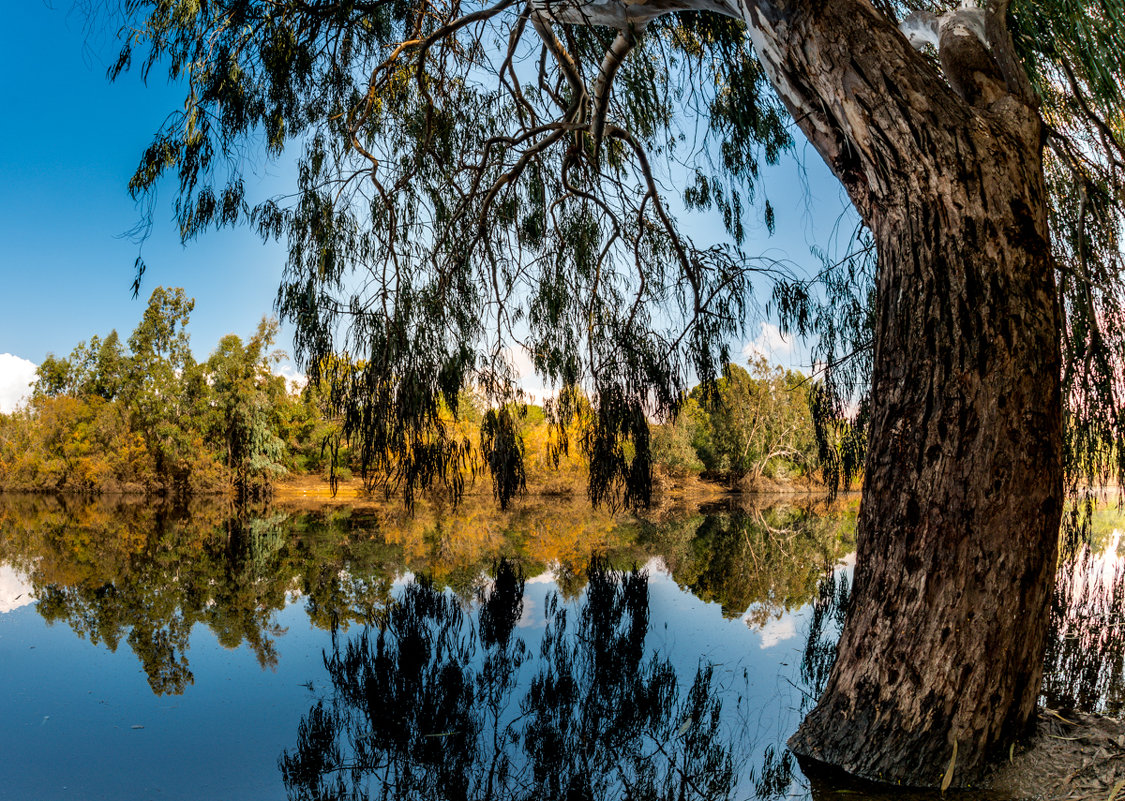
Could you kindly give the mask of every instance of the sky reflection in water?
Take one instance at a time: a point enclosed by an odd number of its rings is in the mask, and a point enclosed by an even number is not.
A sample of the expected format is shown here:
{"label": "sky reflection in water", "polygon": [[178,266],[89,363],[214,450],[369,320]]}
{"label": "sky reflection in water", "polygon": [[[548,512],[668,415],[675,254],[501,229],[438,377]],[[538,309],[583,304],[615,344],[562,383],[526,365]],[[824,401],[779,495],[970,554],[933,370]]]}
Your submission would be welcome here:
{"label": "sky reflection in water", "polygon": [[[0,799],[105,798],[281,799],[358,794],[469,798],[628,797],[729,798],[807,796],[807,782],[788,758],[783,745],[827,674],[847,592],[845,558],[852,546],[854,503],[667,515],[647,523],[592,511],[583,503],[536,506],[502,517],[485,504],[451,513],[426,508],[410,519],[397,511],[299,513],[208,506],[176,511],[152,506],[6,498],[0,502],[0,663],[8,698],[0,727]],[[1054,659],[1073,677],[1054,684],[1105,705],[1121,677],[1081,679],[1090,669],[1086,646],[1059,650]]]}

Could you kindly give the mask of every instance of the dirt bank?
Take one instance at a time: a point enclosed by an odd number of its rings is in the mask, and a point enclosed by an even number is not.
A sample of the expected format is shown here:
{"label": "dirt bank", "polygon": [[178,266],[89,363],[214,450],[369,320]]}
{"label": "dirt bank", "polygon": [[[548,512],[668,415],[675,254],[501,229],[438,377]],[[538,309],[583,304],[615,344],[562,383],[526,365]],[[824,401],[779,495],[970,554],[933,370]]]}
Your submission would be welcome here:
{"label": "dirt bank", "polygon": [[1114,718],[1076,713],[1043,710],[1038,717],[1035,735],[1027,745],[1013,749],[1011,760],[1000,764],[986,783],[996,797],[1050,801],[1125,801],[1125,723]]}
{"label": "dirt bank", "polygon": [[[699,506],[764,496],[823,496],[827,494],[823,485],[810,481],[779,482],[766,480],[743,484],[732,488],[723,483],[705,480],[695,476],[683,477],[656,476],[654,482],[654,506],[659,509]],[[326,478],[316,475],[288,476],[273,483],[273,503],[292,508],[314,508],[324,506],[342,506],[361,507],[382,505],[388,502],[382,491],[367,492],[359,478],[340,481],[334,495]],[[565,486],[553,484],[543,487],[529,486],[526,497],[536,499],[556,497],[562,498],[585,497],[586,489],[584,485]],[[479,480],[465,489],[465,496],[472,498],[487,498],[492,496],[491,484],[485,480]],[[397,498],[393,494],[389,502],[395,503]]]}

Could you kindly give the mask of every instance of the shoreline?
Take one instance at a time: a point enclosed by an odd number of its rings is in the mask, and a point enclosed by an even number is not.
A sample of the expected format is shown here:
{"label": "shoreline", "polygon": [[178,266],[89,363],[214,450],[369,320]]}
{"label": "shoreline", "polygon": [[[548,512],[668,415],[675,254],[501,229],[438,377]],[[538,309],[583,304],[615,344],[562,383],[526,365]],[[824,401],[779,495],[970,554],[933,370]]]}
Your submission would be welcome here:
{"label": "shoreline", "polygon": [[[754,486],[732,489],[722,484],[693,477],[672,479],[659,477],[654,481],[652,511],[678,507],[733,503],[749,498],[786,496],[821,499],[829,497],[830,493],[824,485],[814,482],[763,482]],[[402,502],[394,492],[389,497],[378,491],[366,492],[362,480],[355,478],[338,482],[337,492],[333,495],[328,480],[320,476],[306,475],[287,478],[274,482],[270,503],[285,507],[320,506],[381,507]],[[517,509],[527,502],[586,500],[585,486],[569,487],[561,492],[557,487],[538,488],[533,485],[523,495],[515,497],[512,506]],[[482,481],[467,487],[461,498],[493,502],[491,483]],[[840,496],[856,494],[856,490],[848,491],[840,490]],[[433,497],[420,494],[419,499]]]}

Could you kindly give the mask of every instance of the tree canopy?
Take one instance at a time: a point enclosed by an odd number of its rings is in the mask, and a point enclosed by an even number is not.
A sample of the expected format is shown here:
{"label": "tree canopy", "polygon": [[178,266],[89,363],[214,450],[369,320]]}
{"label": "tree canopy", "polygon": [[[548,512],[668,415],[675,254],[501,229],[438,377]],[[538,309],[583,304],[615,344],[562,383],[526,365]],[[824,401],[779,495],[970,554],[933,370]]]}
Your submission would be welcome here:
{"label": "tree canopy", "polygon": [[[592,473],[594,497],[619,489],[630,502],[646,499],[646,417],[674,411],[691,376],[714,380],[748,314],[770,306],[792,330],[818,336],[830,392],[823,410],[841,414],[868,380],[874,252],[861,233],[852,252],[826,254],[822,273],[799,281],[749,255],[744,222],[753,208],[772,226],[773,213],[758,172],[794,145],[786,102],[770,85],[740,18],[756,3],[681,2],[659,8],[720,13],[661,14],[642,3],[616,31],[584,3],[326,1],[130,0],[116,6],[123,45],[112,78],[136,64],[146,78],[159,69],[186,88],[185,105],[168,117],[128,185],[138,199],[150,195],[166,175],[177,182],[175,214],[185,240],[213,227],[249,223],[264,237],[285,239],[289,255],[277,309],[296,329],[296,355],[316,380],[327,355],[346,349],[365,365],[362,372],[332,383],[332,401],[341,409],[372,405],[381,413],[348,415],[348,433],[364,442],[368,467],[379,470],[381,452],[409,453],[409,467],[396,478],[409,484],[447,476],[457,457],[439,419],[439,405],[470,384],[499,404],[516,395],[510,348],[526,347],[538,372],[562,391],[554,413],[563,421],[573,410],[571,391],[582,387],[600,411],[590,453],[621,455],[624,441],[635,444],[635,459],[610,459],[611,470]],[[1048,126],[1047,164],[1060,295],[1066,317],[1064,390],[1071,408],[1070,463],[1102,474],[1123,468],[1122,383],[1113,366],[1125,360],[1119,248],[1123,148],[1120,88],[1125,77],[1124,10],[1115,0],[1025,0],[1011,4],[1011,40]],[[289,198],[248,198],[241,156],[262,143],[270,156],[299,148],[298,187]],[[731,237],[727,245],[698,246],[669,213],[669,180],[675,180],[684,207],[719,211]],[[942,13],[950,3],[878,1],[878,13],[890,24],[918,12]]]}

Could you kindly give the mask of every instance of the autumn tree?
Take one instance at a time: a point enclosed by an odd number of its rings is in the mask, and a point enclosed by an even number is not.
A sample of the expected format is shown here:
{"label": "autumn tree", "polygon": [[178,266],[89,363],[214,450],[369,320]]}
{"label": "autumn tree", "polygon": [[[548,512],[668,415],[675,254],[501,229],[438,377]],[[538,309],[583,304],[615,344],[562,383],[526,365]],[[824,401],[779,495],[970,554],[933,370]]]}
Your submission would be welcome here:
{"label": "autumn tree", "polygon": [[29,405],[9,419],[0,435],[0,488],[91,493],[115,491],[185,494],[233,490],[240,499],[268,492],[271,478],[287,471],[284,464],[321,447],[317,433],[327,424],[318,417],[314,399],[291,396],[286,380],[271,370],[284,355],[271,349],[278,328],[275,320],[264,319],[246,343],[234,334],[224,336],[206,362],[197,364],[190,350],[187,328],[194,301],[186,298],[182,289],[156,288],[126,350],[116,332],[79,343],[66,358],[48,354],[39,367]]}
{"label": "autumn tree", "polygon": [[[405,490],[456,476],[459,458],[440,416],[470,386],[498,407],[517,396],[511,348],[525,347],[538,373],[560,389],[553,411],[562,431],[578,396],[591,401],[590,495],[645,503],[652,471],[648,419],[673,412],[689,379],[716,379],[729,339],[741,333],[757,278],[778,278],[774,301],[791,327],[820,335],[830,390],[851,365],[869,422],[855,584],[847,623],[826,693],[790,743],[797,752],[869,778],[913,784],[972,782],[990,756],[1025,730],[1035,707],[1063,500],[1064,464],[1096,473],[1124,472],[1120,255],[1125,14],[1119,0],[986,0],[980,3],[892,0],[560,0],[392,3],[379,0],[129,0],[120,4],[122,51],[110,74],[117,76],[139,58],[145,75],[158,65],[186,86],[186,100],[158,132],[129,185],[139,198],[170,174],[179,183],[175,210],[183,237],[242,221],[289,246],[277,309],[294,325],[297,355],[316,382],[325,357],[348,349],[363,375],[332,396],[338,408],[378,411],[346,417],[345,432],[371,454],[399,454],[395,476]],[[793,281],[745,254],[745,222],[756,194],[767,225],[774,219],[758,170],[792,145],[797,129],[841,181],[864,225],[862,249],[827,267],[818,283]],[[258,140],[275,156],[291,144],[301,150],[295,195],[252,203],[237,157]],[[678,227],[660,190],[663,177],[691,208],[718,210],[732,238],[726,247],[698,245]],[[846,410],[846,392],[829,392],[821,410]],[[518,472],[518,457],[491,463]]]}
{"label": "autumn tree", "polygon": [[66,358],[48,353],[38,368],[30,402],[11,422],[20,433],[18,441],[0,441],[0,485],[7,489],[44,490],[90,493],[108,489],[139,488],[150,478],[144,446],[131,427],[129,415],[115,402],[123,385],[128,359],[115,330],[103,339],[97,336],[79,343]]}

